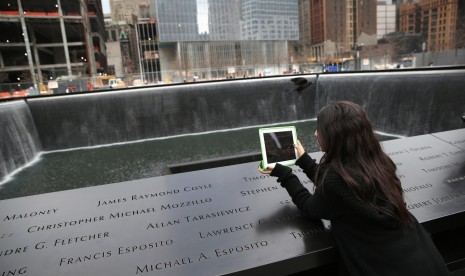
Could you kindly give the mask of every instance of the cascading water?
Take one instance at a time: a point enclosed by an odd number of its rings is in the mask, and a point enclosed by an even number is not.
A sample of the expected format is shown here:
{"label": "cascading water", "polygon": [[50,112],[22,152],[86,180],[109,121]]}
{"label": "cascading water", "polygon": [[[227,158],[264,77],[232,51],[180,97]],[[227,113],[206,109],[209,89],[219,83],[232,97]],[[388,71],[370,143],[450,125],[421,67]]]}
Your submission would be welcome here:
{"label": "cascading water", "polygon": [[[310,119],[314,117],[315,111],[305,103],[314,102],[315,89],[312,85],[303,91],[291,90],[295,86],[291,81],[292,77],[278,77],[280,78],[240,80],[224,82],[203,83],[141,88],[111,93],[92,93],[50,97],[30,98],[27,102],[37,126],[40,139],[44,151],[48,151],[143,140],[161,137],[251,126]],[[310,75],[308,83],[315,81],[315,77]]]}
{"label": "cascading water", "polygon": [[[198,161],[254,152],[259,148],[256,129],[248,136],[241,134],[234,136],[229,130],[274,124],[305,121],[304,125],[311,128],[299,128],[298,136],[312,136],[314,125],[308,124],[327,103],[340,100],[348,100],[358,103],[366,110],[376,130],[409,136],[455,129],[463,127],[459,115],[463,114],[465,95],[463,91],[464,70],[428,70],[423,72],[342,73],[302,76],[293,76],[159,86],[120,90],[107,93],[91,93],[49,97],[33,97],[13,102],[0,103],[0,183],[4,183],[0,189],[0,199],[52,191],[138,179],[164,173],[170,164]],[[89,151],[81,149],[71,151],[66,159],[61,159],[65,154],[49,152],[115,144],[119,145]],[[143,142],[136,147],[122,147],[120,143],[149,140],[160,138],[160,143]],[[205,136],[188,136],[194,133],[216,132],[209,141]],[[39,167],[33,162],[39,155],[41,162]],[[252,142],[251,146],[243,147],[242,142]],[[178,139],[163,139],[167,137],[178,137]]]}
{"label": "cascading water", "polygon": [[0,182],[9,174],[34,159],[34,158],[42,148],[34,122],[26,102],[21,100],[12,102],[0,103],[0,125],[2,129],[0,132]]}

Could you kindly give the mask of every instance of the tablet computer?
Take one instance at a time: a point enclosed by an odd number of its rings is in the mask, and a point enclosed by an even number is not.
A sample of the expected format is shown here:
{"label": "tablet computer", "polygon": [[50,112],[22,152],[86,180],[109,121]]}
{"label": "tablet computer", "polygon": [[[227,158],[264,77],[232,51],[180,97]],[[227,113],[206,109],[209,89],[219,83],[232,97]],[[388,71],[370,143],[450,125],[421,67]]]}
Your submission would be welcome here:
{"label": "tablet computer", "polygon": [[297,149],[293,146],[297,143],[297,139],[296,128],[293,126],[282,126],[280,127],[263,128],[259,129],[259,135],[261,147],[262,157],[261,168],[264,169],[271,165],[278,163],[288,166],[293,165],[298,158]]}

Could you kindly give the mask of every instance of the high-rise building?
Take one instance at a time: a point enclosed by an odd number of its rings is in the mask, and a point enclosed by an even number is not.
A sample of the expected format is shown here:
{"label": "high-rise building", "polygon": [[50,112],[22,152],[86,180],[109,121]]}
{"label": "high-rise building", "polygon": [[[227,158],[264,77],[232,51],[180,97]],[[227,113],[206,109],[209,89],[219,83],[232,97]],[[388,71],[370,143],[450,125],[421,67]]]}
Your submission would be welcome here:
{"label": "high-rise building", "polygon": [[311,24],[310,17],[311,19],[310,10],[310,4],[311,0],[302,0],[298,2],[298,10],[299,32],[299,40],[291,43],[290,53],[291,57],[291,62],[294,64],[301,64],[305,66],[302,68],[292,68],[296,70],[300,69],[304,70],[307,69],[304,64],[313,62],[314,60],[309,55],[311,47]]}
{"label": "high-rise building", "polygon": [[[377,44],[377,38],[376,34],[377,30],[377,4],[376,0],[349,0],[354,10],[349,10],[349,25],[348,29],[349,33],[347,34],[350,38],[350,45],[354,45],[354,49],[361,46],[368,46]],[[351,30],[350,23],[352,23],[355,29]],[[353,30],[353,35],[349,32]],[[352,17],[351,13],[355,14]]]}
{"label": "high-rise building", "polygon": [[134,73],[138,72],[138,66],[137,43],[134,28],[131,24],[128,24],[124,21],[120,21],[116,22],[112,20],[109,14],[105,14],[105,26],[107,34],[107,38],[106,45],[107,51],[108,69],[106,73],[109,75],[115,75],[119,77],[125,77]]}
{"label": "high-rise building", "polygon": [[[156,10],[157,28],[158,26],[160,41],[163,42],[197,41],[205,41],[202,35],[199,31],[199,25],[197,19],[199,15],[197,8],[197,0],[157,0],[150,3],[155,6]],[[205,15],[206,11],[202,11],[202,14]],[[207,4],[205,8],[209,8]]]}
{"label": "high-rise building", "polygon": [[332,1],[322,0],[313,0],[310,5],[311,35],[312,46],[311,51],[311,55],[315,61],[327,61],[338,57],[343,53],[358,49],[361,46],[376,45],[376,0],[336,0]]}
{"label": "high-rise building", "polygon": [[100,0],[58,0],[50,1],[17,0],[13,1],[0,1],[0,55],[0,72],[8,77],[1,82],[11,82],[28,81],[38,85],[48,80],[63,76],[93,76],[106,70],[105,37],[102,9]]}
{"label": "high-rise building", "polygon": [[241,20],[241,6],[239,1],[224,0],[222,1],[214,1],[204,2],[204,5],[208,5],[208,14],[206,14],[205,8],[198,10],[199,15],[200,33],[203,34],[208,34],[208,39],[214,41],[236,41],[241,40],[241,31],[246,32],[252,29],[250,25],[247,29],[247,24],[238,25]]}
{"label": "high-rise building", "polygon": [[455,38],[458,20],[458,9],[459,5],[458,0],[424,0],[419,3],[405,3],[400,6],[400,31],[408,33],[419,33],[423,35],[426,48],[425,51],[437,51],[455,49]]}
{"label": "high-rise building", "polygon": [[[115,68],[115,73],[122,72],[128,77],[127,82],[131,83],[132,79],[140,78],[147,83],[157,83],[160,79],[160,70],[158,47],[158,37],[157,25],[155,17],[154,5],[147,0],[135,0],[131,1],[119,0],[110,0],[111,12],[111,20],[107,25],[107,32],[110,37],[109,43],[114,50],[121,53],[119,61],[116,55],[112,60],[113,65],[109,68]],[[120,35],[124,35],[122,41]],[[118,71],[118,67],[123,68]]]}
{"label": "high-rise building", "polygon": [[298,15],[297,11],[298,5],[297,1],[289,0],[241,0],[241,28],[242,32],[241,36],[241,40],[253,40],[257,41],[262,40],[276,40],[287,41],[298,40]]}
{"label": "high-rise building", "polygon": [[139,62],[140,72],[142,80],[146,83],[158,83],[161,79],[161,69],[160,64],[158,35],[156,19],[154,18],[134,18],[136,28],[135,33],[137,41],[137,50],[139,58]]}
{"label": "high-rise building", "polygon": [[148,5],[148,0],[133,0],[129,1],[125,0],[110,0],[111,17],[113,22],[124,22],[128,23],[133,21],[133,14],[139,18],[149,18],[148,14],[149,10],[148,8],[149,4]]}
{"label": "high-rise building", "polygon": [[160,0],[156,0],[152,11],[156,11],[157,28],[159,33],[159,45],[160,63],[164,75],[162,80],[190,80],[194,77],[207,78],[217,78],[229,76],[248,76],[271,73],[280,73],[289,69],[288,41],[299,39],[298,22],[297,0]]}
{"label": "high-rise building", "polygon": [[418,11],[418,7],[416,4],[412,3],[405,3],[400,6],[399,11],[399,31],[402,32],[414,34],[415,33],[419,33],[420,31],[420,21],[421,19],[420,14]]}
{"label": "high-rise building", "polygon": [[378,0],[377,3],[377,40],[382,39],[386,34],[392,33],[396,31],[396,5],[393,4],[392,0]]}
{"label": "high-rise building", "polygon": [[305,42],[303,43],[310,44],[311,42],[311,23],[310,4],[311,0],[303,0],[299,2],[299,40]]}

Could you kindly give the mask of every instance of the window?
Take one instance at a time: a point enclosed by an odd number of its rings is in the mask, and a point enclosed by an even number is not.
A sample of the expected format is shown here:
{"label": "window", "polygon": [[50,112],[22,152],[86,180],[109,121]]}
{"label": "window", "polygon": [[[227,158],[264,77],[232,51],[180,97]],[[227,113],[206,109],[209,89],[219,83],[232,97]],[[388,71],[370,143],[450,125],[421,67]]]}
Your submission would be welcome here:
{"label": "window", "polygon": [[[369,56],[371,65],[384,59],[384,54],[378,57],[372,56],[377,52],[382,52],[383,47],[391,47],[389,59],[393,64],[410,54],[418,58],[422,51],[422,42],[428,43],[425,53],[437,60],[433,64],[444,64],[450,62],[446,55],[457,55],[459,64],[465,64],[464,41],[456,37],[465,37],[465,27],[458,23],[465,22],[464,13],[458,13],[458,8],[465,11],[465,5],[459,0],[459,6],[443,0],[417,1],[403,5],[387,4],[383,1],[362,1],[358,1],[360,7],[353,6],[353,1],[340,2],[336,1],[260,0],[168,0],[146,1],[112,1],[113,17],[96,20],[98,7],[93,1],[85,1],[90,15],[90,30],[85,34],[85,25],[80,16],[80,0],[62,0],[66,37],[69,46],[67,55],[63,45],[57,7],[51,5],[50,15],[27,20],[27,29],[32,32],[39,45],[60,45],[56,47],[45,47],[37,51],[39,56],[32,58],[33,67],[29,68],[29,60],[25,53],[35,54],[33,47],[9,47],[7,43],[24,43],[22,27],[19,20],[5,20],[0,23],[2,29],[0,50],[4,60],[6,81],[18,80],[12,72],[14,64],[25,68],[24,75],[34,71],[38,76],[36,86],[48,79],[68,74],[68,65],[74,73],[89,77],[89,68],[96,75],[112,72],[120,74],[139,74],[139,79],[146,76],[150,83],[157,83],[167,78],[174,82],[184,81],[181,76],[174,80],[174,75],[179,76],[202,71],[205,79],[221,78],[221,73],[210,74],[206,72],[231,69],[249,71],[249,76],[260,67],[271,66],[274,72],[285,71],[279,66],[284,63],[297,68],[313,57],[311,53],[298,58],[290,53],[296,43],[314,48],[336,42],[344,45],[344,49],[335,47],[325,47],[325,54],[349,59],[355,55],[350,48],[361,39],[366,39],[359,53],[361,57]],[[18,6],[16,1],[0,1],[0,12],[18,15]],[[50,1],[19,0],[29,9],[34,9]],[[283,49],[284,57],[276,57],[266,49],[266,43],[271,43],[275,49]],[[109,58],[108,53],[119,48],[121,52],[119,61]],[[37,59],[43,66],[44,77],[39,75]],[[234,51],[226,50],[231,43],[239,45]],[[122,30],[127,34],[127,39],[118,41]],[[50,70],[51,64],[65,64],[60,68]],[[429,41],[437,37],[437,50]],[[150,58],[144,58],[144,52],[151,52]],[[414,64],[419,67],[426,66],[419,61]],[[32,26],[39,21],[40,28]],[[104,7],[110,1],[103,0]],[[86,59],[90,56],[95,56],[91,61]]]}

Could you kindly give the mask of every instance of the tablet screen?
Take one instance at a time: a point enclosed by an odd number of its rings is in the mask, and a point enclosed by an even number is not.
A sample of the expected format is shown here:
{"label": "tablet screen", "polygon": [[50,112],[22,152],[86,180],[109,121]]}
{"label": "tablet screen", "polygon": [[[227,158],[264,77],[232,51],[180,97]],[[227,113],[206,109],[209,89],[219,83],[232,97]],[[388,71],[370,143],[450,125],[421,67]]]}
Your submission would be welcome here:
{"label": "tablet screen", "polygon": [[284,165],[293,165],[297,158],[297,153],[294,145],[296,142],[296,134],[295,127],[278,127],[274,128],[267,128],[259,130],[261,145],[262,148],[263,166],[264,167],[268,166],[269,164],[280,163]]}

